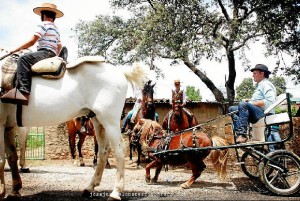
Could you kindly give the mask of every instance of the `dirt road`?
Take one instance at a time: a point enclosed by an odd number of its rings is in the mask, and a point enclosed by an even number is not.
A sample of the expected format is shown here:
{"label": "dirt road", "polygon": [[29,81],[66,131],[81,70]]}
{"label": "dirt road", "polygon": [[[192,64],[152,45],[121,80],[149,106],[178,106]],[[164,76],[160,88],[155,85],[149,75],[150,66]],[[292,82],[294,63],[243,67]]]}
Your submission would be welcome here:
{"label": "dirt road", "polygon": [[[162,171],[157,184],[153,185],[146,184],[144,177],[145,173],[145,169],[136,169],[135,165],[130,165],[127,160],[125,175],[125,191],[122,195],[122,200],[299,200],[299,194],[291,197],[276,196],[268,191],[261,182],[252,180],[245,176],[239,167],[229,166],[227,179],[223,182],[219,180],[217,174],[209,165],[202,175],[190,189],[181,189],[180,184],[184,182],[191,176],[191,171],[184,168],[172,169],[166,172]],[[29,161],[31,173],[22,173],[23,189],[19,192],[22,194],[21,201],[34,201],[38,200],[49,201],[68,201],[91,200],[106,200],[113,187],[116,168],[115,170],[114,161],[110,159],[112,165],[112,169],[105,169],[101,183],[89,197],[82,198],[81,193],[85,187],[89,184],[94,172],[91,161],[86,161],[86,167],[76,167],[69,161]],[[7,166],[5,173],[5,177],[9,193],[11,189],[11,175]],[[151,171],[152,175],[155,172]]]}

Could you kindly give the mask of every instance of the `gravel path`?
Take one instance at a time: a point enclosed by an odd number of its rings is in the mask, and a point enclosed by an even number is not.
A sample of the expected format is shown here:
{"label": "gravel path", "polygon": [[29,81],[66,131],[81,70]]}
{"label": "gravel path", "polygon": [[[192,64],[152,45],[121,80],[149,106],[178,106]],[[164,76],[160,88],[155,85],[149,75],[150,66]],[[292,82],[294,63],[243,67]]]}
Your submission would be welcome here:
{"label": "gravel path", "polygon": [[[229,166],[228,176],[225,182],[220,181],[217,175],[209,164],[207,168],[193,186],[189,189],[180,189],[180,184],[186,181],[191,175],[191,171],[184,168],[170,168],[168,172],[162,171],[157,184],[153,185],[147,185],[144,178],[145,172],[144,168],[138,169],[127,160],[125,172],[125,191],[122,195],[122,200],[299,200],[299,194],[292,197],[288,197],[276,196],[272,194],[258,181],[254,181],[245,176],[239,167]],[[109,159],[112,166],[110,169],[105,169],[101,183],[89,197],[82,198],[81,193],[85,187],[89,184],[94,172],[91,161],[86,160],[86,167],[76,167],[69,161],[28,161],[31,173],[21,173],[23,183],[23,187],[20,192],[23,196],[19,199],[23,201],[28,200],[58,201],[97,200],[106,200],[113,187],[116,171],[113,159]],[[11,176],[8,167],[5,170],[5,177],[9,193],[11,189]],[[155,172],[151,170],[151,175]]]}

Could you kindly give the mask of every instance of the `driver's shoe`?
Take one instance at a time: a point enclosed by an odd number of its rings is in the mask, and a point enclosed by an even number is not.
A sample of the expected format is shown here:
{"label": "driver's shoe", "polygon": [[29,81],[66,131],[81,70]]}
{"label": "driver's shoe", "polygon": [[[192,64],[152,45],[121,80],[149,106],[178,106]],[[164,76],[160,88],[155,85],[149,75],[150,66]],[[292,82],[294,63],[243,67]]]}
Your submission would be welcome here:
{"label": "driver's shoe", "polygon": [[236,138],[236,142],[237,144],[242,143],[246,143],[248,139],[245,135],[238,135],[237,140]]}

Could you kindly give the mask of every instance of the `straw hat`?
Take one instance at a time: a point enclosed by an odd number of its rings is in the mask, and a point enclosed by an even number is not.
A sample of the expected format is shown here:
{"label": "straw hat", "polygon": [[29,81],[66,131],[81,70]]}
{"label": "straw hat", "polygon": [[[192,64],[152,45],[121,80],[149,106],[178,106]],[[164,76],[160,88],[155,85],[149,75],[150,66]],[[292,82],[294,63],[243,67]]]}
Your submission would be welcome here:
{"label": "straw hat", "polygon": [[180,84],[180,80],[179,79],[175,79],[177,80],[174,80],[174,84]]}
{"label": "straw hat", "polygon": [[61,17],[65,14],[62,13],[62,11],[58,10],[56,5],[51,3],[44,3],[39,7],[37,7],[33,9],[33,12],[38,15],[41,15],[41,11],[51,11],[55,13],[56,13],[56,18],[60,18]]}

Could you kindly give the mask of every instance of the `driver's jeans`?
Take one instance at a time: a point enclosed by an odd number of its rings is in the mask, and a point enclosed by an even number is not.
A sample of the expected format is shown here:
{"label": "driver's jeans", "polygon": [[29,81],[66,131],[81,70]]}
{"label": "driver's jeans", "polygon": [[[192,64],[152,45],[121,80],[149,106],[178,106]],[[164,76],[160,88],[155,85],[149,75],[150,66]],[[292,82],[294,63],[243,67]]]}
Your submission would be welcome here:
{"label": "driver's jeans", "polygon": [[56,54],[50,50],[44,49],[40,49],[39,51],[33,52],[28,53],[21,56],[19,58],[17,62],[17,87],[21,92],[25,93],[30,94],[31,90],[32,75],[31,66],[40,61],[46,58],[48,58],[56,56]]}
{"label": "driver's jeans", "polygon": [[248,102],[241,102],[237,105],[239,106],[230,106],[228,110],[229,110],[229,113],[236,111],[238,111],[238,112],[231,115],[234,127],[234,130],[237,135],[242,135],[246,136],[247,135],[247,131],[248,123],[255,123],[260,119],[265,116],[263,109],[252,104]]}

